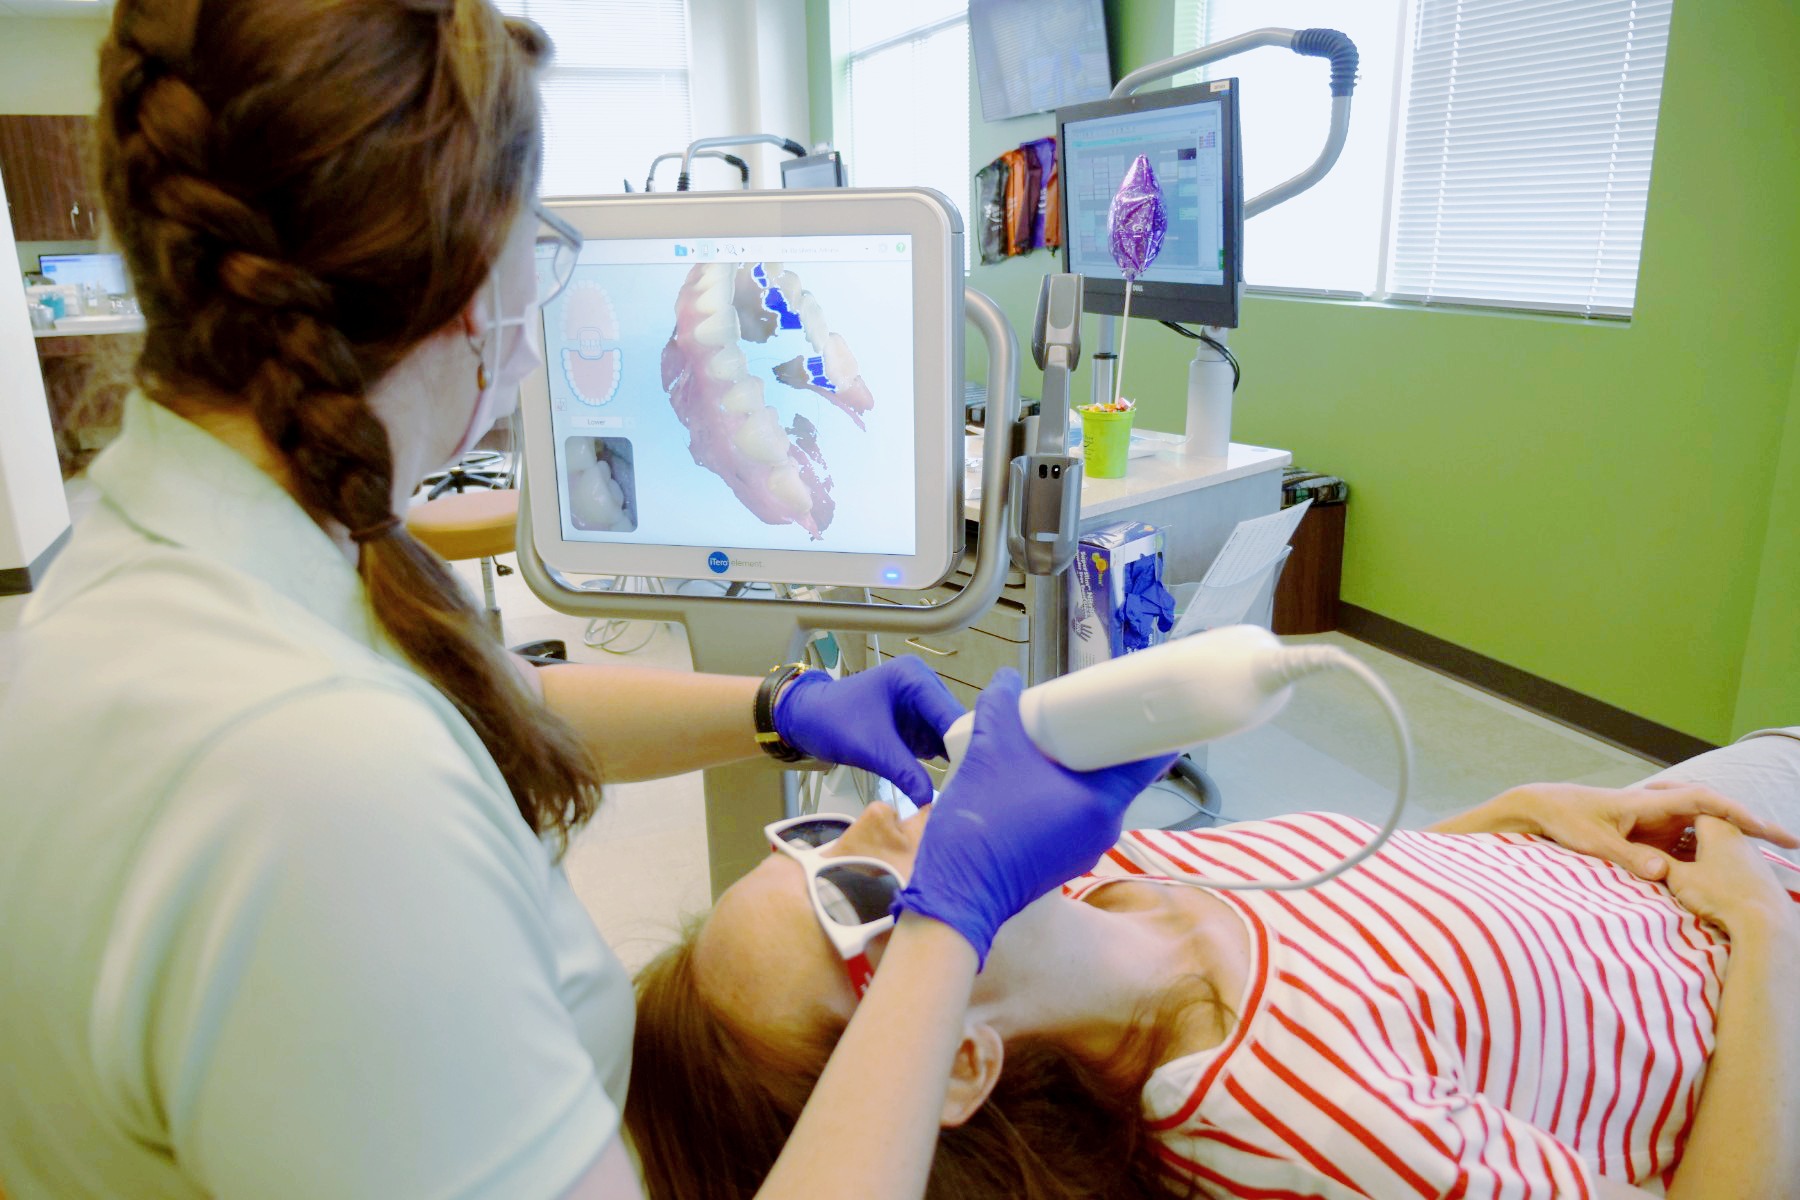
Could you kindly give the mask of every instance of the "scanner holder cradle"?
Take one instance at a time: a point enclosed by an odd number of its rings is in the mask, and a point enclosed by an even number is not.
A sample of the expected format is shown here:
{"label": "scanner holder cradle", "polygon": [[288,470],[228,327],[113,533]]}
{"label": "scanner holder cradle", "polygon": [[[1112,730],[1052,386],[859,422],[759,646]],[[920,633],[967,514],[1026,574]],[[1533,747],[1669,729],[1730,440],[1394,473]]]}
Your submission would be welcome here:
{"label": "scanner holder cradle", "polygon": [[1030,576],[1057,576],[1068,568],[1076,554],[1083,469],[1082,460],[1068,452],[1071,375],[1080,357],[1079,321],[1082,309],[1083,283],[1081,275],[1063,273],[1046,275],[1040,289],[1032,343],[1033,358],[1045,375],[1038,415],[1027,423],[1026,452],[1010,463],[1011,505],[1008,538],[1009,555]]}

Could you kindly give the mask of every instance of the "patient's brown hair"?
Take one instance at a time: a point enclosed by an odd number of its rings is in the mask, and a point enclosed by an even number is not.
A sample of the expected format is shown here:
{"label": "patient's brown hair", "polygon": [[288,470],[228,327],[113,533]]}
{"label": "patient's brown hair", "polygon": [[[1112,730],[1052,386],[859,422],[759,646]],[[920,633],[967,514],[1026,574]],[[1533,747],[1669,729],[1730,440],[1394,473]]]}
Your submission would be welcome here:
{"label": "patient's brown hair", "polygon": [[535,24],[503,19],[486,0],[119,0],[100,60],[99,161],[107,215],[130,269],[148,326],[135,375],[149,398],[180,413],[229,408],[249,414],[284,465],[294,499],[320,523],[382,533],[360,547],[359,573],[384,634],[466,717],[499,765],[522,815],[535,830],[560,835],[591,814],[598,797],[597,769],[572,733],[538,704],[448,567],[391,519],[394,466],[386,429],[367,404],[366,393],[416,346],[459,322],[536,188],[541,142],[536,73],[550,46]]}
{"label": "patient's brown hair", "polygon": [[[732,1022],[704,997],[693,972],[696,927],[637,975],[637,1019],[625,1122],[642,1167],[650,1200],[735,1200],[753,1195],[766,1178],[843,1031],[842,1025],[819,1028],[810,1037],[773,1047]],[[1015,1038],[1006,1044],[1002,1075],[985,1104],[962,1126],[941,1130],[926,1200],[1143,1200],[1147,1197],[1191,1197],[1194,1190],[1165,1171],[1141,1114],[1140,1095],[1187,1007],[1217,995],[1203,979],[1176,984],[1136,1022],[1137,1033],[1110,1063],[1089,1063],[1044,1038]]]}

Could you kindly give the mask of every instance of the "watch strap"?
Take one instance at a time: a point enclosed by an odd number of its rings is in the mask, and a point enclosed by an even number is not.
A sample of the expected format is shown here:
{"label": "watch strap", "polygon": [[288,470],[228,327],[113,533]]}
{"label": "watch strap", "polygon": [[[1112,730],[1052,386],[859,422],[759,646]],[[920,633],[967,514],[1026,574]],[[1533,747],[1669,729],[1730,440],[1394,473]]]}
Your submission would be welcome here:
{"label": "watch strap", "polygon": [[765,753],[779,762],[791,763],[803,760],[806,755],[783,739],[775,724],[775,707],[781,691],[791,682],[808,669],[804,663],[789,663],[775,667],[764,676],[757,689],[753,706],[753,718],[756,742]]}

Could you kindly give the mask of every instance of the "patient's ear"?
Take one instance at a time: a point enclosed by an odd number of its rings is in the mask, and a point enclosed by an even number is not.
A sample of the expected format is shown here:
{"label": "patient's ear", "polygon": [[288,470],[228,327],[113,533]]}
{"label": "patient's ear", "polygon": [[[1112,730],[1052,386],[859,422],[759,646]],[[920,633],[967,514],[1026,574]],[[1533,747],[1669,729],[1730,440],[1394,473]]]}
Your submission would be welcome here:
{"label": "patient's ear", "polygon": [[970,1119],[986,1101],[997,1083],[1003,1067],[1004,1049],[1000,1035],[988,1024],[975,1024],[966,1028],[964,1037],[956,1052],[940,1121],[941,1127],[952,1128],[960,1126]]}

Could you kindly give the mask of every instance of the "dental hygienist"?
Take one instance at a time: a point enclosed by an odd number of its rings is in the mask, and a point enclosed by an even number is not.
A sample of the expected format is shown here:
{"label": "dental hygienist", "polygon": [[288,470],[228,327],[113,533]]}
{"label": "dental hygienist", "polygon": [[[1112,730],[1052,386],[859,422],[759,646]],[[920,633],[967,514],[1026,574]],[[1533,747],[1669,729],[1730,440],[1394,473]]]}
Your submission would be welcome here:
{"label": "dental hygienist", "polygon": [[[119,0],[101,58],[98,145],[105,204],[148,320],[123,436],[91,468],[100,495],[30,604],[0,723],[0,1188],[13,1200],[53,1197],[631,1197],[640,1194],[619,1129],[633,1024],[629,982],[569,889],[557,852],[598,803],[598,785],[756,755],[759,730],[795,750],[878,770],[925,799],[918,757],[936,754],[958,706],[923,668],[791,680],[772,698],[753,680],[572,666],[531,673],[504,654],[442,563],[408,537],[397,514],[425,472],[475,442],[534,359],[541,32],[476,0]],[[1044,760],[1019,730],[1016,679],[986,692],[962,771],[940,799],[865,1000],[761,1195],[920,1197],[972,980],[995,929],[1025,904],[1095,861],[1155,763],[1078,776]]]}

